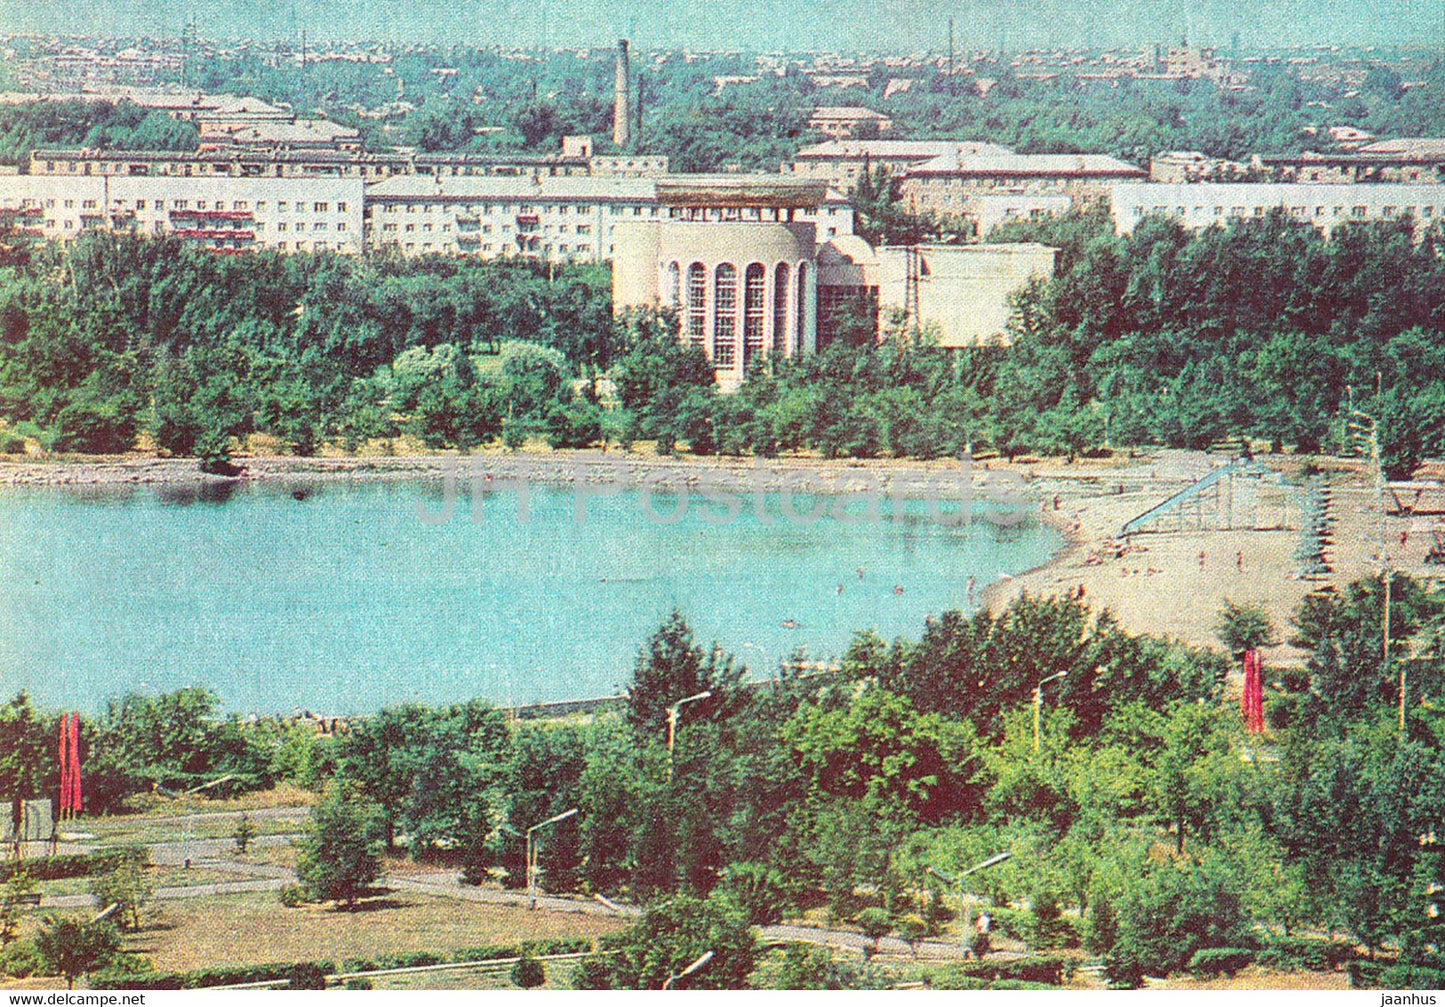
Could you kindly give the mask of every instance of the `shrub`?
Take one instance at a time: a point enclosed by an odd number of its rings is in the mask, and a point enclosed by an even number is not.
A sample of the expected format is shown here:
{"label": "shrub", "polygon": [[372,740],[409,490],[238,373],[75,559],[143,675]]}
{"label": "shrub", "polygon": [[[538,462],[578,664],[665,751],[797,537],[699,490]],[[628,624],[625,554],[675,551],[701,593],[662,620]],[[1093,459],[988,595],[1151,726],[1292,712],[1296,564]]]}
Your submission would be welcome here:
{"label": "shrub", "polygon": [[26,445],[25,439],[10,431],[0,431],[0,453],[13,455],[25,453]]}
{"label": "shrub", "polygon": [[1384,963],[1377,961],[1355,959],[1347,962],[1347,967],[1351,988],[1374,988],[1381,985],[1381,980],[1385,967]]}
{"label": "shrub", "polygon": [[1412,965],[1394,965],[1382,970],[1376,980],[1379,986],[1386,989],[1435,990],[1445,989],[1445,970]]}
{"label": "shrub", "polygon": [[591,955],[580,961],[572,976],[571,984],[573,989],[584,990],[612,990],[614,971],[612,964],[606,957],[599,955]]}
{"label": "shrub", "polygon": [[290,969],[288,975],[288,989],[297,990],[326,990],[326,971],[318,964],[313,962],[297,964]]}
{"label": "shrub", "polygon": [[288,908],[297,908],[306,902],[306,891],[300,884],[289,883],[282,886],[278,892],[278,898],[282,905]]}
{"label": "shrub", "polygon": [[875,950],[880,939],[892,931],[893,927],[893,920],[887,911],[878,907],[869,907],[859,913],[855,921],[860,930]]}
{"label": "shrub", "polygon": [[1031,948],[1047,950],[1079,946],[1080,940],[1077,928],[1072,921],[1063,917],[1057,901],[1051,896],[1039,896],[1034,899],[1031,910],[1026,918],[1025,939]]}
{"label": "shrub", "polygon": [[967,962],[960,966],[963,975],[987,981],[1008,980],[1040,983],[1058,987],[1063,981],[1067,966],[1066,960],[1060,956],[1033,956],[1016,959],[1002,959],[985,961]]}
{"label": "shrub", "polygon": [[512,968],[510,974],[510,978],[513,984],[523,989],[533,989],[544,984],[546,978],[544,964],[535,957],[529,955],[519,958]]}
{"label": "shrub", "polygon": [[1105,977],[1110,987],[1116,989],[1137,989],[1143,985],[1144,969],[1137,957],[1129,950],[1116,947],[1105,955],[1103,960]]}
{"label": "shrub", "polygon": [[1097,898],[1090,905],[1084,929],[1083,945],[1090,954],[1102,955],[1112,949],[1117,941],[1118,929],[1117,918],[1111,902],[1105,898]]}
{"label": "shrub", "polygon": [[345,990],[371,990],[375,987],[370,979],[362,977],[356,977],[345,980],[344,987]]}
{"label": "shrub", "polygon": [[1188,964],[1188,971],[1199,977],[1217,977],[1221,975],[1232,976],[1253,962],[1256,954],[1252,949],[1234,948],[1204,948],[1194,953]]}
{"label": "shrub", "polygon": [[1324,942],[1307,938],[1287,937],[1277,937],[1269,940],[1263,949],[1257,953],[1255,961],[1262,966],[1287,971],[1327,971],[1335,966],[1331,958],[1331,946]]}
{"label": "shrub", "polygon": [[149,855],[145,847],[137,845],[109,848],[91,853],[73,854],[62,854],[54,856],[0,862],[0,882],[7,881],[16,873],[25,872],[35,881],[56,880],[106,873],[126,863],[148,863]]}
{"label": "shrub", "polygon": [[16,940],[0,949],[0,975],[16,978],[26,978],[34,974],[40,969],[41,963],[33,943],[26,940]]}

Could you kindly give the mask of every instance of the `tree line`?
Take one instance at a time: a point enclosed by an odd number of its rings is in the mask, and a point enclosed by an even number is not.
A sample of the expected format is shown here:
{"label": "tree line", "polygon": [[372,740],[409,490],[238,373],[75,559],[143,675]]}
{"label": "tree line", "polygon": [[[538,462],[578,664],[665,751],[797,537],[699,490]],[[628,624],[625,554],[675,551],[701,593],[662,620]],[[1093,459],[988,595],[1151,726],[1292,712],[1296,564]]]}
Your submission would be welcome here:
{"label": "tree line", "polygon": [[[1403,728],[1399,722],[1398,665],[1380,662],[1384,585],[1372,580],[1308,598],[1294,617],[1293,640],[1309,654],[1305,668],[1267,672],[1267,739],[1248,735],[1222,688],[1232,655],[1129,633],[1079,600],[1022,597],[997,614],[948,612],[927,621],[917,639],[858,634],[836,671],[809,675],[783,667],[769,680],[750,684],[745,667],[718,645],[700,645],[675,611],[639,649],[622,710],[580,719],[515,723],[484,701],[388,707],[335,734],[218,718],[207,693],[124,699],[84,728],[86,765],[115,767],[88,791],[92,809],[153,782],[239,769],[246,786],[284,778],[323,793],[298,869],[312,897],[353,903],[366,897],[387,847],[456,863],[471,884],[528,885],[525,837],[539,822],[535,882],[545,891],[594,893],[660,907],[645,925],[665,931],[772,923],[818,906],[833,920],[922,938],[940,932],[955,912],[943,881],[1003,851],[1013,859],[972,875],[968,889],[987,900],[1000,930],[1042,949],[1083,945],[1102,958],[1117,985],[1235,955],[1293,955],[1292,962],[1343,953],[1312,934],[1343,935],[1403,968],[1444,969],[1427,887],[1442,862],[1427,838],[1445,812],[1445,721],[1439,716],[1445,593],[1399,576],[1391,589],[1391,662],[1410,661]],[[53,726],[21,696],[3,711],[8,792],[40,794],[53,780],[24,776]],[[1240,647],[1270,642],[1275,630],[1254,612],[1233,607],[1221,615],[1221,637]],[[739,986],[757,961],[754,941],[739,939],[735,960],[698,975],[699,985]],[[661,964],[610,965],[599,959],[578,981],[632,986]]]}

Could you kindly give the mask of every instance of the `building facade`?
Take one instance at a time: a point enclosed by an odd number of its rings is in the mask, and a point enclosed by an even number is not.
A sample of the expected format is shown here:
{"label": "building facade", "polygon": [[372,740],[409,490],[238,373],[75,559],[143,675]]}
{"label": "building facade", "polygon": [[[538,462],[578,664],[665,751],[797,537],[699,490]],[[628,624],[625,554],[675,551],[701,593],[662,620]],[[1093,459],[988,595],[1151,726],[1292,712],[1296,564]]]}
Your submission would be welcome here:
{"label": "building facade", "polygon": [[1147,216],[1168,217],[1191,230],[1241,219],[1264,218],[1277,208],[1293,220],[1308,223],[1326,233],[1344,222],[1409,219],[1424,225],[1434,225],[1445,211],[1445,184],[1217,183],[1173,183],[1118,184],[1113,190],[1112,209],[1116,232],[1128,233]]}
{"label": "building facade", "polygon": [[362,248],[364,188],[360,179],[181,178],[112,176],[9,176],[0,178],[0,208],[10,212],[24,232],[68,244],[87,231],[126,231],[148,235],[175,235],[192,244],[224,254],[250,250],[359,252]]}
{"label": "building facade", "polygon": [[[366,199],[366,248],[374,250],[393,250],[408,255],[475,255],[486,258],[520,256],[552,261],[611,261],[615,252],[614,230],[620,223],[683,218],[720,225],[760,221],[751,214],[771,212],[743,203],[685,205],[677,202],[678,187],[695,187],[712,194],[734,187],[748,191],[775,187],[774,176],[725,175],[646,178],[612,177],[438,177],[396,176],[368,187]],[[791,222],[808,222],[824,237],[853,233],[853,207],[837,193],[818,183],[819,198],[786,208]]]}
{"label": "building facade", "polygon": [[909,169],[896,183],[898,197],[912,214],[932,214],[971,227],[978,234],[981,197],[1002,193],[1050,194],[1067,196],[1074,206],[1108,205],[1112,191],[1121,182],[1144,180],[1148,174],[1138,167],[1104,155],[1033,155],[981,153],[973,156],[962,152],[946,155]]}
{"label": "building facade", "polygon": [[453,177],[474,176],[530,177],[541,176],[653,177],[668,174],[668,157],[649,155],[592,155],[589,146],[584,154],[574,147],[552,155],[394,152],[374,153],[355,150],[311,149],[249,149],[234,147],[204,151],[131,151],[72,149],[39,149],[32,152],[27,169],[31,175],[109,175],[199,177],[352,177],[375,180],[401,175]]}

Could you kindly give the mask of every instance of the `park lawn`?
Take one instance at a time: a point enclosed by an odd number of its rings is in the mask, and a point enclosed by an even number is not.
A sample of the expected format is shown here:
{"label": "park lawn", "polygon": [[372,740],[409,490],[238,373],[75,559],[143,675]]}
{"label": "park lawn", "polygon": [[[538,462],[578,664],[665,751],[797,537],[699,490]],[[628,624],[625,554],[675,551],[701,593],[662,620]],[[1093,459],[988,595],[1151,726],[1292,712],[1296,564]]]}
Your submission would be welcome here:
{"label": "park lawn", "polygon": [[184,971],[208,966],[368,958],[404,952],[426,951],[440,955],[463,948],[547,938],[595,937],[624,928],[625,921],[599,915],[555,912],[397,892],[368,901],[354,913],[314,904],[288,910],[272,891],[153,902],[149,927],[127,938],[125,949],[149,957],[157,971]]}

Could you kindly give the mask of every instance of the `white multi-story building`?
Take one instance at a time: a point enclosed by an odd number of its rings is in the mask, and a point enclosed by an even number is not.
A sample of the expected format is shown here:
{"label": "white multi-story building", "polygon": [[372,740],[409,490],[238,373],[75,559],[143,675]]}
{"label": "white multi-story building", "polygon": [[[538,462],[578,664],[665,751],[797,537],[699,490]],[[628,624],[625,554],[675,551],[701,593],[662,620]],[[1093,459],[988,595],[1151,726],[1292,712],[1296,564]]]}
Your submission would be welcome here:
{"label": "white multi-story building", "polygon": [[0,177],[0,208],[9,212],[28,233],[68,243],[86,231],[109,230],[155,235],[172,234],[217,252],[238,252],[262,247],[283,251],[334,251],[353,254],[362,250],[364,186],[360,179],[187,178],[110,176],[75,177],[18,175]]}
{"label": "white multi-story building", "polygon": [[1278,208],[1292,219],[1310,224],[1327,233],[1343,222],[1410,218],[1423,225],[1433,225],[1445,211],[1445,184],[1203,183],[1120,183],[1114,186],[1111,201],[1116,232],[1128,233],[1147,216],[1169,217],[1191,230],[1240,219],[1262,218]]}
{"label": "white multi-story building", "polygon": [[[606,177],[443,177],[395,176],[370,186],[366,193],[365,247],[374,250],[395,250],[407,255],[443,254],[488,257],[526,256],[549,261],[611,261],[615,251],[613,228],[621,222],[662,219],[681,211],[658,194],[678,184],[745,184],[759,176],[726,175],[722,176]],[[796,221],[814,223],[820,239],[853,233],[852,205],[834,191],[824,197],[794,211]],[[742,206],[712,208],[718,223],[747,220],[755,208]]]}

